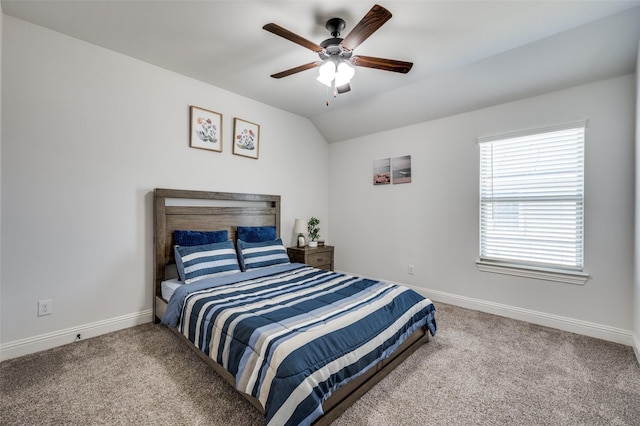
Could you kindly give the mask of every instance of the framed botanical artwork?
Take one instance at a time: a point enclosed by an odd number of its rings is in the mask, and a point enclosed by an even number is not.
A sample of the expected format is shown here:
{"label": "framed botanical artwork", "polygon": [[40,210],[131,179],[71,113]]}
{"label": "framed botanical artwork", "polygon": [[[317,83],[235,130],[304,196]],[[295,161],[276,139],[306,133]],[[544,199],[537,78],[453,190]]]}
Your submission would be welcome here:
{"label": "framed botanical artwork", "polygon": [[222,152],[222,114],[211,111],[194,106],[190,106],[190,146],[194,148],[204,149],[213,151]]}
{"label": "framed botanical artwork", "polygon": [[405,155],[407,156],[396,157],[392,159],[392,180],[393,184],[410,183],[411,181],[411,155]]}
{"label": "framed botanical artwork", "polygon": [[385,185],[391,183],[391,169],[390,158],[386,158],[384,159],[374,160],[373,165],[373,185]]}
{"label": "framed botanical artwork", "polygon": [[233,154],[251,158],[258,159],[259,149],[259,138],[260,126],[257,124],[249,122],[239,118],[234,118]]}

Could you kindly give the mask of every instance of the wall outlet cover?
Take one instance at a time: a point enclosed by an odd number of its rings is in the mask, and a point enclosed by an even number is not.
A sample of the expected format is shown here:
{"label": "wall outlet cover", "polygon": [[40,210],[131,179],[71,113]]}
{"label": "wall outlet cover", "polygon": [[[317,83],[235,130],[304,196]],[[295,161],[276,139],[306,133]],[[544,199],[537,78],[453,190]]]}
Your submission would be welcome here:
{"label": "wall outlet cover", "polygon": [[38,316],[51,315],[53,312],[52,299],[47,299],[49,300],[42,300],[38,301]]}

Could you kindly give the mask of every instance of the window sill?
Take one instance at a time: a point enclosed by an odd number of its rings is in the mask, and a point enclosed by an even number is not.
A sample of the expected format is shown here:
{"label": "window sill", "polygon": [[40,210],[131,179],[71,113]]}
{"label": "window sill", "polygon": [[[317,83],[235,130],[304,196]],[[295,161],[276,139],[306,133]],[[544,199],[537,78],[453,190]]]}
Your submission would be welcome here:
{"label": "window sill", "polygon": [[582,272],[572,271],[568,271],[557,269],[529,267],[504,263],[499,263],[481,260],[477,260],[476,265],[480,271],[485,272],[497,273],[536,279],[579,285],[584,285],[589,278],[588,274]]}

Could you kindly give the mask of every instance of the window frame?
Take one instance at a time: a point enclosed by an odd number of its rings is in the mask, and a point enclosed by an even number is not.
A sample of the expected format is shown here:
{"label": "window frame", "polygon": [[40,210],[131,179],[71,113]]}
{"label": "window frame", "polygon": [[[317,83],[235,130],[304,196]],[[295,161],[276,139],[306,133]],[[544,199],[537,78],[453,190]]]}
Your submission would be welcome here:
{"label": "window frame", "polygon": [[[577,121],[518,132],[482,137],[477,138],[479,153],[479,212],[478,253],[479,257],[476,261],[477,268],[483,272],[489,272],[571,284],[584,285],[589,278],[589,274],[584,271],[584,254],[585,224],[584,220],[585,212],[585,193],[584,189],[585,171],[586,132],[588,122],[586,119]],[[532,261],[521,260],[523,261],[486,257],[482,258],[483,236],[483,214],[482,210],[483,204],[483,168],[480,148],[483,143],[488,143],[523,137],[533,136],[583,127],[584,135],[582,142],[582,191],[581,196],[582,212],[581,235],[582,263],[581,267],[572,268],[561,265],[543,264]]]}

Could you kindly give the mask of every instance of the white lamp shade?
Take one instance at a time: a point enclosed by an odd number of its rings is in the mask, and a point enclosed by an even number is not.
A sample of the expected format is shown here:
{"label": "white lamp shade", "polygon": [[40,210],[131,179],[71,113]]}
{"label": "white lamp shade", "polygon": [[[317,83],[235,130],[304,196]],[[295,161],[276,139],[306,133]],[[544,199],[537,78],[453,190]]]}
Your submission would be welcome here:
{"label": "white lamp shade", "polygon": [[333,76],[334,73],[335,75],[336,69],[336,65],[334,61],[332,60],[327,60],[320,66],[319,71],[319,75],[329,75]]}
{"label": "white lamp shade", "polygon": [[348,62],[341,58],[335,57],[331,57],[322,64],[319,69],[319,74],[317,80],[328,87],[332,87],[333,83],[337,87],[348,84],[355,74],[355,68]]}
{"label": "white lamp shade", "polygon": [[307,221],[303,219],[295,219],[293,233],[298,234],[306,233],[307,229]]}
{"label": "white lamp shade", "polygon": [[320,66],[319,71],[319,75],[317,78],[318,81],[327,86],[330,87],[335,76],[336,66],[334,62],[329,60]]}
{"label": "white lamp shade", "polygon": [[349,63],[342,61],[338,66],[337,71],[335,75],[335,83],[336,87],[341,86],[350,82],[355,73],[355,69]]}
{"label": "white lamp shade", "polygon": [[333,79],[333,76],[331,75],[319,75],[317,78],[317,80],[328,87],[331,87]]}

